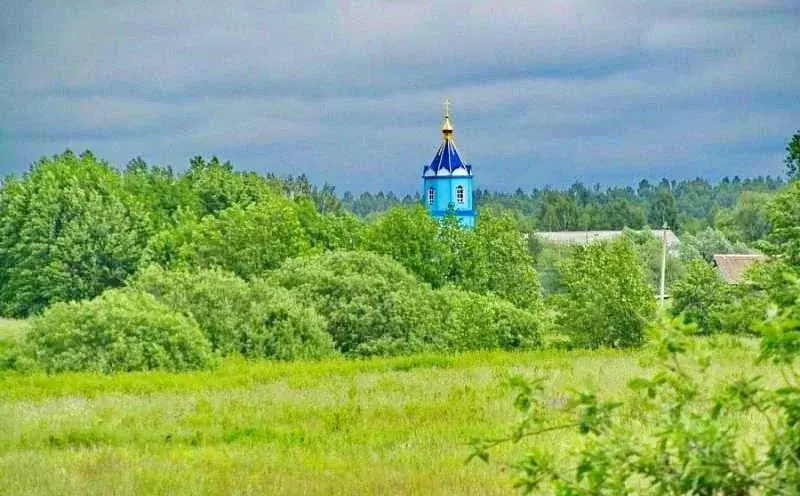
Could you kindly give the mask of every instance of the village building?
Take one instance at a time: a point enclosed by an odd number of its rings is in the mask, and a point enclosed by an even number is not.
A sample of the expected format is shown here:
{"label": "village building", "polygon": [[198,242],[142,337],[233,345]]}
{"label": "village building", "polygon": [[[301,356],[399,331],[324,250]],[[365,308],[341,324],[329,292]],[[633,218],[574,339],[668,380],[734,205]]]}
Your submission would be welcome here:
{"label": "village building", "polygon": [[[594,242],[601,241],[610,241],[623,235],[625,231],[621,230],[597,230],[593,231],[539,231],[535,232],[535,236],[542,240],[552,243],[564,245],[587,245]],[[666,244],[668,253],[674,256],[678,254],[680,243],[679,239],[672,230],[666,229],[655,229],[647,231],[660,242],[666,238]]]}
{"label": "village building", "polygon": [[769,258],[763,254],[715,254],[713,257],[713,262],[723,280],[730,284],[738,284],[743,282],[746,271],[757,262],[764,261]]}

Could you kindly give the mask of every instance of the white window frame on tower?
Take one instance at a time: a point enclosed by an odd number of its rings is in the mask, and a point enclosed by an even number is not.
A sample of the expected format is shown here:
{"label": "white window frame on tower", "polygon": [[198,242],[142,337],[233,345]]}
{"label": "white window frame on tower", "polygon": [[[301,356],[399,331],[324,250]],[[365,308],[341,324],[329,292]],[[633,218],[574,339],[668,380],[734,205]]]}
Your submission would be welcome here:
{"label": "white window frame on tower", "polygon": [[464,192],[464,188],[462,185],[458,185],[456,189],[456,195],[457,203],[462,204],[464,204],[465,200]]}
{"label": "white window frame on tower", "polygon": [[428,203],[429,205],[433,205],[435,203],[436,191],[434,187],[430,187],[428,190]]}

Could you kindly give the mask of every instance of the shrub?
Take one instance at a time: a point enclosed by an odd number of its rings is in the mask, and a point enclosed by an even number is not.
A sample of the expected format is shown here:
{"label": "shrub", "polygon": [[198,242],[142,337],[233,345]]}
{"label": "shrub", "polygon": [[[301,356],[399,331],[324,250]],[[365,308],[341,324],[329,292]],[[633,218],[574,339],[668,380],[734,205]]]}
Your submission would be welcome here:
{"label": "shrub", "polygon": [[195,319],[215,349],[223,355],[238,353],[250,358],[260,357],[282,359],[315,358],[329,355],[333,352],[332,338],[326,333],[326,321],[311,308],[300,303],[284,288],[271,286],[263,281],[247,282],[233,274],[219,269],[211,269],[191,271],[169,271],[157,266],[152,266],[143,270],[132,280],[131,286],[149,293],[171,308]]}
{"label": "shrub", "polygon": [[50,372],[75,371],[95,371],[105,373],[159,369],[175,371],[210,368],[216,364],[210,344],[193,319],[172,311],[149,294],[129,289],[108,291],[92,300],[79,302],[57,303],[32,320],[26,339],[27,352],[36,366]]}
{"label": "shrub", "polygon": [[511,303],[492,295],[482,295],[452,288],[435,291],[434,299],[439,305],[444,315],[442,319],[447,349],[454,351],[501,349],[508,350],[538,348],[541,344],[541,331],[545,323],[544,317],[518,308]]}
{"label": "shrub", "polygon": [[302,303],[287,290],[264,281],[253,281],[251,292],[251,304],[247,314],[248,321],[242,329],[241,336],[240,351],[244,356],[273,358],[282,360],[320,358],[332,355],[334,351],[333,339],[327,331],[327,321],[311,307]]}
{"label": "shrub", "polygon": [[213,269],[190,271],[175,270],[169,271],[157,266],[150,266],[137,273],[130,283],[132,287],[147,292],[172,309],[194,318],[198,323],[214,349],[224,355],[239,351],[239,339],[237,334],[246,319],[245,315],[250,304],[250,287],[245,281],[231,273],[218,269]]}
{"label": "shrub", "polygon": [[0,340],[0,371],[13,369],[17,368],[17,363],[21,349],[18,343],[5,341]]}
{"label": "shrub", "polygon": [[431,304],[433,294],[430,288],[419,281],[397,262],[386,256],[365,252],[328,252],[318,256],[288,260],[284,265],[269,276],[269,280],[289,289],[307,304],[312,306],[328,320],[328,330],[340,351],[352,355],[389,354],[409,353],[434,348],[441,333],[436,311]]}
{"label": "shrub", "polygon": [[349,330],[354,334],[341,336],[342,341],[351,347],[349,354],[357,356],[381,355],[385,356],[427,352],[444,352],[450,350],[440,312],[435,307],[437,293],[422,285],[417,288],[406,288],[384,294],[374,294],[367,298],[358,298],[345,302],[334,314],[336,319],[341,325],[341,330]]}
{"label": "shrub", "polygon": [[629,240],[620,238],[610,243],[594,243],[588,246],[577,246],[568,259],[564,260],[560,266],[566,292],[552,298],[558,311],[557,324],[575,346],[593,348],[602,346],[617,347],[628,347],[641,345],[644,341],[644,328],[655,313],[655,297],[645,281],[643,271]]}
{"label": "shrub", "polygon": [[746,271],[743,282],[728,288],[730,297],[724,304],[719,306],[713,314],[720,324],[720,328],[723,332],[735,334],[758,334],[757,328],[761,321],[765,318],[772,303],[782,306],[789,306],[794,302],[795,290],[790,278],[785,277],[793,272],[791,267],[780,261],[772,260],[766,263],[756,263]]}

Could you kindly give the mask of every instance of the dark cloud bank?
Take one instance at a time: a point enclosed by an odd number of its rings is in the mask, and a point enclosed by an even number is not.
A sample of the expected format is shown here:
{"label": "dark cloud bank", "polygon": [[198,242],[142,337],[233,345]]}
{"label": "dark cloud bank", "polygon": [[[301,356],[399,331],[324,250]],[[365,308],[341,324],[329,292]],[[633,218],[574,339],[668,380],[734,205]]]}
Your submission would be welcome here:
{"label": "dark cloud bank", "polygon": [[781,174],[784,143],[800,125],[800,8],[798,0],[639,1],[631,0],[451,2],[384,1],[296,2],[202,2],[12,2],[0,6],[0,51],[3,77],[0,81],[0,172],[21,171],[43,154],[88,149],[120,166],[139,154],[148,161],[183,168],[191,155],[219,155],[241,168],[285,174],[307,173],[315,182],[329,181],[341,189],[416,191],[421,166],[430,159],[437,143],[442,99],[451,98],[459,149],[474,164],[479,187],[507,190],[582,182],[630,183],[640,178]]}

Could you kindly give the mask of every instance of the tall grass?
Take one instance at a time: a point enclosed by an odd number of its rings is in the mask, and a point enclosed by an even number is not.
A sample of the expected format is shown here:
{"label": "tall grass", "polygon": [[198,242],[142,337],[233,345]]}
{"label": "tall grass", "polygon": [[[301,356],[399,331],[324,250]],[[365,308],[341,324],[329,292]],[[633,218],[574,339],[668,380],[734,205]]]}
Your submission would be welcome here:
{"label": "tall grass", "polygon": [[[538,352],[516,353],[474,353],[459,355],[431,355],[355,361],[336,360],[285,363],[226,360],[218,371],[175,374],[153,372],[104,376],[93,374],[25,375],[0,373],[0,494],[378,494],[508,494],[510,476],[496,465],[464,464],[469,438],[501,433],[514,420],[504,379],[515,373],[546,375],[554,404],[562,400],[558,392],[571,388],[598,388],[603,395],[626,395],[626,381],[646,368],[647,352]],[[735,374],[753,355],[752,346],[729,347],[713,351],[720,365],[714,372],[720,378]],[[538,440],[567,451],[576,438],[562,433]],[[497,456],[511,462],[519,452],[509,446]]]}

